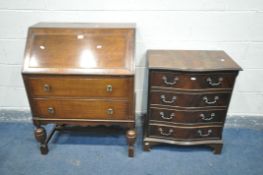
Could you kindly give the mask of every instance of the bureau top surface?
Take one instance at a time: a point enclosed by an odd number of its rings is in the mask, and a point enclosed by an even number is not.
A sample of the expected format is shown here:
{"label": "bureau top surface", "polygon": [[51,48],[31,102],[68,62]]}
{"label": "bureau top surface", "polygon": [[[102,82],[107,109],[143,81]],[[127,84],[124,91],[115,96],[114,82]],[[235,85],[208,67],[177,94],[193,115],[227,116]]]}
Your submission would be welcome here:
{"label": "bureau top surface", "polygon": [[135,26],[134,24],[100,23],[39,23],[30,27],[28,33],[24,59],[23,72],[25,74],[94,74],[98,75],[102,74],[111,75],[134,75],[134,54]]}
{"label": "bureau top surface", "polygon": [[147,53],[148,61],[148,65],[150,69],[165,69],[169,70],[188,71],[228,71],[235,71],[242,70],[240,66],[234,61],[223,51],[216,51],[194,50],[149,50]]}
{"label": "bureau top surface", "polygon": [[118,28],[122,29],[121,28],[125,29],[126,28],[135,28],[135,23],[56,23],[40,22],[42,23],[38,23],[30,27],[33,28],[67,28],[101,28]]}

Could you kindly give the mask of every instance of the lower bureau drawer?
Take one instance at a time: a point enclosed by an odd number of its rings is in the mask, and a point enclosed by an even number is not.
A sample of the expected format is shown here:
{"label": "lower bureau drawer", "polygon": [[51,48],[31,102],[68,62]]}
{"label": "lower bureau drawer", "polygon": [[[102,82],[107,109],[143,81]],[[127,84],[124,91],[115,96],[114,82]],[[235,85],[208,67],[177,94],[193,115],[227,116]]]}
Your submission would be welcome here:
{"label": "lower bureau drawer", "polygon": [[117,120],[128,119],[129,113],[129,105],[128,101],[124,100],[120,100],[90,99],[51,99],[40,98],[32,100],[33,109],[33,113],[34,117],[55,118],[88,119],[96,119]]}
{"label": "lower bureau drawer", "polygon": [[150,110],[149,119],[164,122],[183,123],[186,124],[207,123],[216,122],[224,123],[226,114],[226,109],[221,109],[201,110],[183,110],[169,109],[155,108],[151,107]]}
{"label": "lower bureau drawer", "polygon": [[150,105],[155,105],[153,104],[162,105],[178,106],[183,107],[198,107],[217,106],[227,106],[229,102],[231,96],[231,92],[210,92],[200,93],[180,92],[165,92],[157,90],[155,91],[151,91],[150,94]]}
{"label": "lower bureau drawer", "polygon": [[211,126],[191,127],[185,127],[171,126],[165,125],[167,126],[159,125],[154,125],[150,124],[149,129],[149,136],[152,137],[168,139],[177,140],[196,140],[215,139],[221,139],[222,135],[222,127],[220,126]]}

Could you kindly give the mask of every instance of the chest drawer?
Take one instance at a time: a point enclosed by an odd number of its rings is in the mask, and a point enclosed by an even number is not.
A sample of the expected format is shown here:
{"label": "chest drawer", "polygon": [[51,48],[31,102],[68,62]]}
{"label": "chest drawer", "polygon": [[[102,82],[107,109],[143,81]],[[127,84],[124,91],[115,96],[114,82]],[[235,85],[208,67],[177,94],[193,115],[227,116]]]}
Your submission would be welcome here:
{"label": "chest drawer", "polygon": [[78,118],[85,119],[97,119],[116,120],[127,119],[129,112],[129,105],[128,101],[119,100],[115,100],[81,99],[49,99],[39,98],[37,99],[33,99],[32,102],[34,108],[33,112],[34,116],[48,118],[63,118],[80,119]]}
{"label": "chest drawer", "polygon": [[233,88],[234,82],[237,73],[189,73],[162,71],[151,71],[150,80],[151,86],[175,88],[186,89],[200,89],[215,88],[213,89],[220,88],[224,88],[229,89]]}
{"label": "chest drawer", "polygon": [[171,92],[155,91],[151,91],[150,94],[150,104],[153,105],[153,104],[162,105],[176,106],[185,107],[197,107],[218,106],[227,106],[229,102],[231,94],[227,92],[219,92],[193,93],[183,92],[185,93],[179,92]]}
{"label": "chest drawer", "polygon": [[218,126],[208,127],[181,127],[165,126],[151,125],[150,123],[149,132],[149,136],[152,137],[162,138],[166,139],[177,140],[198,140],[215,139],[219,139],[223,136],[221,136],[222,127]]}
{"label": "chest drawer", "polygon": [[108,77],[104,78],[102,77],[98,77],[64,76],[65,77],[56,76],[52,77],[45,76],[41,77],[30,77],[26,79],[26,83],[28,86],[33,97],[44,96],[54,96],[77,97],[126,97],[130,95],[132,91],[133,82],[131,78],[121,77]]}
{"label": "chest drawer", "polygon": [[151,116],[150,119],[151,120],[159,121],[164,122],[168,122],[179,123],[188,124],[205,123],[218,122],[222,123],[225,121],[226,111],[225,109],[221,109],[203,110],[181,110],[169,109],[155,108],[151,107],[149,115]]}

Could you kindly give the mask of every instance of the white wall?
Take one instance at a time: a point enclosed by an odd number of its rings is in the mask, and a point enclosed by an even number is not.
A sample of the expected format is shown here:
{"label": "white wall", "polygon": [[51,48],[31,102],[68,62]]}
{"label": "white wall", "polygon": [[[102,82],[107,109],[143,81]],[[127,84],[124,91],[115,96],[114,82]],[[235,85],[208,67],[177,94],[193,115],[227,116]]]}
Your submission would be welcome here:
{"label": "white wall", "polygon": [[136,50],[136,73],[137,77],[136,82],[137,99],[136,112],[144,112],[146,108],[146,92],[147,86],[146,82],[145,53],[147,49],[223,49],[239,63],[245,69],[239,75],[229,110],[229,114],[252,115],[263,115],[263,13],[263,0],[257,0],[164,0],[93,0],[37,0],[0,0],[0,109],[28,109],[28,104],[20,73],[27,30],[28,26],[41,21],[60,22],[137,22]]}

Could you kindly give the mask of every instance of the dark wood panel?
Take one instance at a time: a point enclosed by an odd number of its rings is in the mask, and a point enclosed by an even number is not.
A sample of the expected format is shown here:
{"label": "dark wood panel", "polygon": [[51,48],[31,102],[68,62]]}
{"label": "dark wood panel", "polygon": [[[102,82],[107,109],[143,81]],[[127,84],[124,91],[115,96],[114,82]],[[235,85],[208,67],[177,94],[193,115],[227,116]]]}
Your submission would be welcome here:
{"label": "dark wood panel", "polygon": [[222,106],[228,106],[229,101],[230,99],[231,93],[227,92],[223,93],[224,92],[200,93],[189,93],[173,92],[159,91],[155,90],[150,92],[150,103],[151,105],[156,104],[185,107],[193,107]]}
{"label": "dark wood panel", "polygon": [[164,126],[160,125],[151,125],[150,123],[149,130],[149,137],[163,138],[167,139],[190,140],[195,140],[199,139],[203,140],[210,139],[220,139],[221,137],[222,127],[216,126],[212,126],[206,127],[208,126],[202,127],[173,127],[168,125]]}
{"label": "dark wood panel", "polygon": [[209,123],[218,122],[223,123],[225,120],[226,112],[228,112],[224,109],[201,110],[181,110],[162,108],[155,108],[151,107],[150,110],[149,114],[150,116],[150,120],[154,120],[164,122],[170,122],[184,124],[190,124],[205,123]]}
{"label": "dark wood panel", "polygon": [[150,69],[164,69],[169,70],[192,71],[224,71],[231,70],[236,71],[241,70],[241,67],[223,51],[216,51],[196,50],[149,50],[147,53],[148,60]]}
{"label": "dark wood panel", "polygon": [[129,105],[130,105],[128,101],[118,100],[110,100],[104,99],[106,100],[94,99],[52,99],[38,98],[32,100],[33,108],[33,114],[35,117],[54,118],[62,118],[68,119],[66,118],[77,119],[97,119],[118,120],[127,119],[129,114]]}
{"label": "dark wood panel", "polygon": [[235,78],[237,74],[235,72],[231,73],[222,73],[218,72],[208,73],[192,73],[182,72],[164,71],[152,70],[154,71],[150,71],[151,75],[151,77],[150,82],[152,88],[154,86],[163,87],[186,89],[192,89],[190,90],[199,89],[203,89],[201,90],[210,89],[219,89],[223,88],[232,89],[235,81]]}
{"label": "dark wood panel", "polygon": [[80,76],[30,76],[26,78],[26,83],[30,89],[30,93],[31,93],[33,97],[40,96],[55,96],[76,97],[117,97],[128,98],[129,94],[133,94],[133,77],[120,77],[86,76],[87,77]]}

